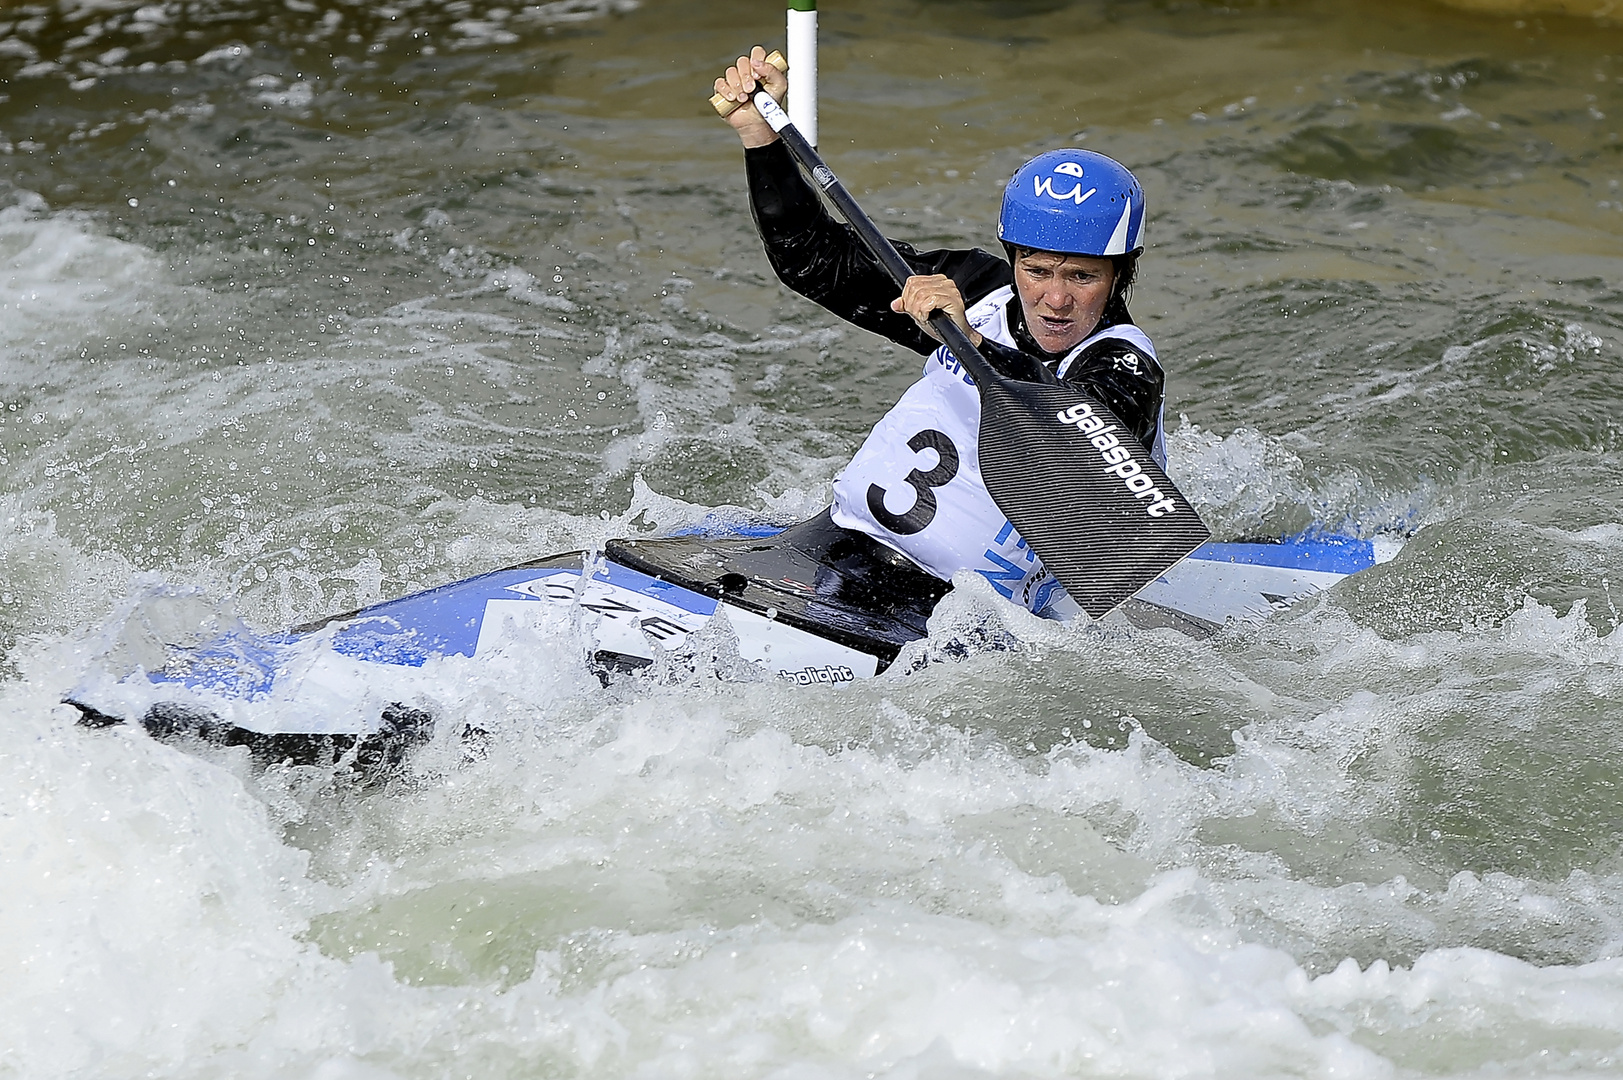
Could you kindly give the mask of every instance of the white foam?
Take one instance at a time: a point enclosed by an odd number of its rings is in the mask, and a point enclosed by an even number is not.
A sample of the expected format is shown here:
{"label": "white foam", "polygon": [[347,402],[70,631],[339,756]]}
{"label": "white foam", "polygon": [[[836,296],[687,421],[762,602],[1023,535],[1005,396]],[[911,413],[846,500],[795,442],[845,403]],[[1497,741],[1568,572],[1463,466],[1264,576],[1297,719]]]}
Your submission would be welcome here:
{"label": "white foam", "polygon": [[[581,366],[584,375],[616,378],[634,393],[639,423],[612,440],[601,455],[607,476],[623,475],[690,448],[703,448],[733,460],[770,463],[768,473],[755,487],[764,500],[787,490],[826,484],[846,456],[817,457],[768,438],[761,428],[768,418],[758,406],[734,404],[739,384],[733,369],[741,357],[751,362],[807,347],[825,348],[841,338],[841,330],[828,328],[806,331],[781,326],[754,341],[740,341],[716,331],[694,336],[667,322],[647,321],[608,329],[602,352]],[[684,376],[679,382],[663,372],[674,358]]]}
{"label": "white foam", "polygon": [[1380,530],[1410,532],[1435,515],[1440,496],[1432,484],[1422,478],[1410,491],[1385,491],[1348,469],[1310,470],[1286,441],[1243,426],[1222,437],[1182,418],[1178,427],[1168,433],[1169,473],[1219,536],[1278,535],[1314,527],[1367,538]]}
{"label": "white foam", "polygon": [[[105,329],[125,331],[148,318],[154,285],[163,278],[156,260],[145,248],[98,234],[80,215],[50,213],[43,199],[31,193],[23,193],[15,204],[0,210],[0,346],[14,361],[55,358]],[[24,373],[13,366],[0,387]]]}
{"label": "white foam", "polygon": [[[535,665],[534,649],[570,650],[566,635],[478,663],[455,658],[423,668],[412,701],[491,733],[486,757],[467,764],[449,734],[419,760],[415,785],[345,800],[313,769],[251,774],[238,753],[191,756],[125,731],[77,731],[53,700],[77,662],[72,644],[41,642],[23,653],[23,678],[0,685],[1,848],[12,901],[1,909],[0,1033],[29,1077],[230,1071],[240,1075],[415,1075],[451,1045],[499,1070],[524,1062],[621,1075],[1209,1075],[1462,1075],[1490,1062],[1513,1068],[1536,1046],[1566,1045],[1569,1067],[1602,1069],[1623,1034],[1623,967],[1611,959],[1547,969],[1484,950],[1423,944],[1503,929],[1560,937],[1619,907],[1623,879],[1583,874],[1553,888],[1509,875],[1459,875],[1435,889],[1392,877],[1334,886],[1289,863],[1329,859],[1344,827],[1368,830],[1394,789],[1358,764],[1402,744],[1415,693],[1445,699],[1460,657],[1487,647],[1616,674],[1615,642],[1533,604],[1490,638],[1455,634],[1394,643],[1321,612],[1293,677],[1325,701],[1317,710],[1245,686],[1246,658],[1167,634],[1010,623],[1023,645],[831,692],[699,678],[601,687],[577,665]],[[1196,769],[1139,729],[1119,751],[1061,740],[1049,753],[1022,753],[998,727],[1014,686],[1074,677],[1108,688],[1158,663],[1200,670],[1196,684],[1259,710],[1226,765]],[[1290,943],[1366,942],[1374,925],[1422,946],[1413,960],[1304,967]],[[985,615],[967,589],[937,629],[957,633]],[[1062,695],[1042,723],[1075,725],[1098,710]],[[1391,672],[1374,690],[1336,688]]]}
{"label": "white foam", "polygon": [[86,553],[59,532],[55,513],[41,508],[32,493],[0,493],[0,629],[24,636],[67,633],[106,617],[121,596],[131,588],[135,568],[117,552]]}

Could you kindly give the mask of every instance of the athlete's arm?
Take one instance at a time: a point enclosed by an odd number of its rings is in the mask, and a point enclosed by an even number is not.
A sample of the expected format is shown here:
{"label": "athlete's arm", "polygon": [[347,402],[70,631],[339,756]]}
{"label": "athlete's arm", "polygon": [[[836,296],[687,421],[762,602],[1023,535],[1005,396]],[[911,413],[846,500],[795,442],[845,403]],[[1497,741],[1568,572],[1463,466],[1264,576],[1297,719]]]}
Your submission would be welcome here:
{"label": "athlete's arm", "polygon": [[1083,387],[1106,405],[1150,449],[1154,440],[1164,394],[1164,375],[1157,361],[1122,340],[1106,338],[1084,351],[1067,370],[1064,381]]}
{"label": "athlete's arm", "polygon": [[[927,354],[939,345],[908,315],[891,310],[890,304],[902,293],[847,226],[834,219],[781,142],[744,150],[752,210],[770,262],[785,286],[845,319],[920,354]],[[944,275],[956,285],[966,305],[971,306],[990,292],[1012,281],[1012,272],[1005,261],[981,249],[917,251],[905,243],[895,242],[898,251],[918,276]]]}

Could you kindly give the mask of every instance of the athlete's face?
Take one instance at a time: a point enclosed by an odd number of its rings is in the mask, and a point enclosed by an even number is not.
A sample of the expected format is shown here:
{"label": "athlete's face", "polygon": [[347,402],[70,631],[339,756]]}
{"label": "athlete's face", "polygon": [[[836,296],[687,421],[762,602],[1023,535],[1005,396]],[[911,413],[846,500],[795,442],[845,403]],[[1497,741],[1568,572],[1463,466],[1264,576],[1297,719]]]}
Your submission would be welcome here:
{"label": "athlete's face", "polygon": [[1097,326],[1114,283],[1114,267],[1111,259],[1026,250],[1017,257],[1014,268],[1015,283],[1028,327],[1037,343],[1048,352],[1063,352],[1082,342]]}

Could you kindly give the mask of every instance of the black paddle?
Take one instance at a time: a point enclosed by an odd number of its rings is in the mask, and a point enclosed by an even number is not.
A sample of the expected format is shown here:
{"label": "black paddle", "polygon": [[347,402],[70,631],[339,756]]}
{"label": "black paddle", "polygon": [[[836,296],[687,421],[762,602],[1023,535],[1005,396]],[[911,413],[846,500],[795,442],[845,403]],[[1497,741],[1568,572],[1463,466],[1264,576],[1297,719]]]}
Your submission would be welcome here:
{"label": "black paddle", "polygon": [[[1190,505],[1127,427],[1087,391],[1063,382],[1041,383],[1010,379],[995,371],[948,315],[937,311],[929,323],[973,378],[982,398],[978,453],[982,478],[994,502],[1073,599],[1092,617],[1100,618],[1192,552],[1211,535]],[[899,287],[914,273],[764,88],[754,95],[753,103]]]}

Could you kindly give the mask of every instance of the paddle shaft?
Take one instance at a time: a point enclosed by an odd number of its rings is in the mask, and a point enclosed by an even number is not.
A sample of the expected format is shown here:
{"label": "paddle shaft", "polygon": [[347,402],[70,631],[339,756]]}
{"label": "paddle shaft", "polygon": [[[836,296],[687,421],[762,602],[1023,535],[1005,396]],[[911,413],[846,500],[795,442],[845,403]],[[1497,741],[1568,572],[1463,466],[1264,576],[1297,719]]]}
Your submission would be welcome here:
{"label": "paddle shaft", "polygon": [[[753,102],[758,110],[837,208],[865,246],[900,288],[915,272],[856,201],[818,153],[764,89],[754,95]],[[964,332],[945,312],[936,311],[929,318],[930,325],[953,354],[977,381],[995,378],[992,368]]]}

